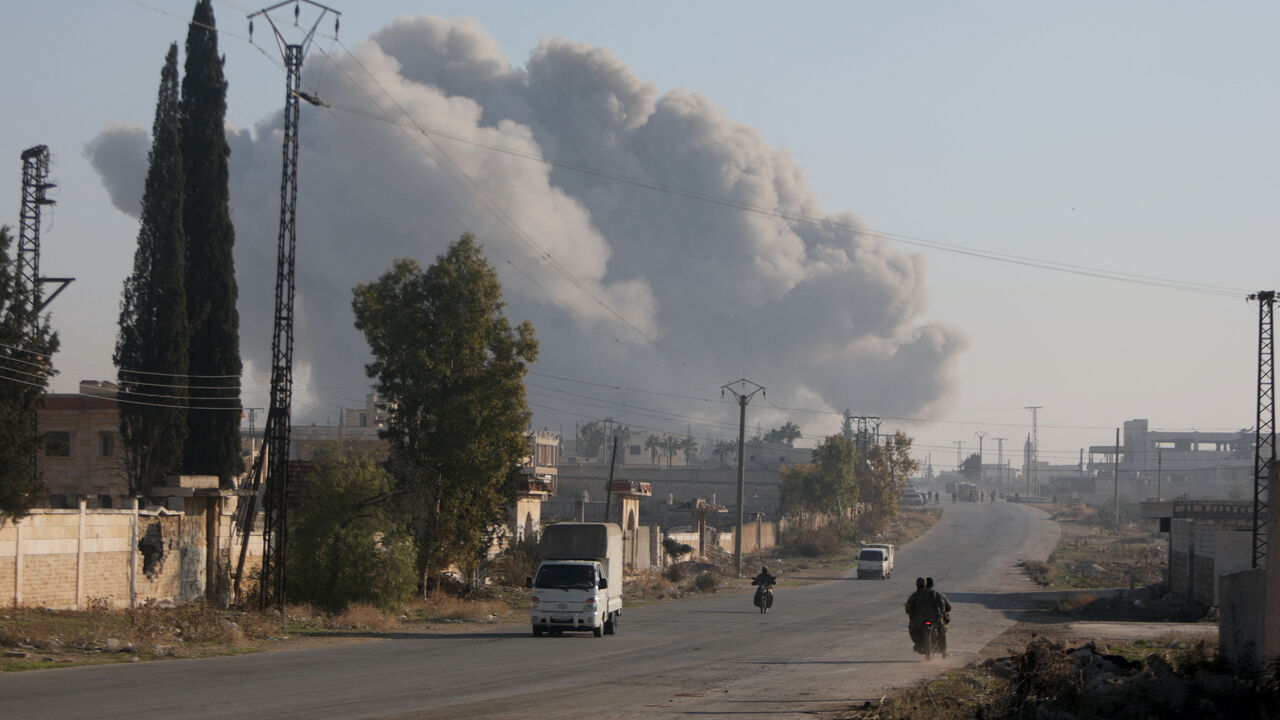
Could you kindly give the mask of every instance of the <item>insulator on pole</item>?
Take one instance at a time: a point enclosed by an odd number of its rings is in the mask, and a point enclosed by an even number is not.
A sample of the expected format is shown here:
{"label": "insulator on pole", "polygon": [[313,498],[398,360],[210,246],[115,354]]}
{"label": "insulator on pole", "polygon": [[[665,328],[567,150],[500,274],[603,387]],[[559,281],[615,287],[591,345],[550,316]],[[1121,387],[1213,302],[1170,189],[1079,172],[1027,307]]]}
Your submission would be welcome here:
{"label": "insulator on pole", "polygon": [[251,17],[249,20],[248,32],[249,36],[249,40],[252,44],[252,39],[254,28],[253,21]]}
{"label": "insulator on pole", "polygon": [[339,32],[339,28],[340,18],[336,16],[335,17],[335,29],[334,31],[335,35],[335,39]]}

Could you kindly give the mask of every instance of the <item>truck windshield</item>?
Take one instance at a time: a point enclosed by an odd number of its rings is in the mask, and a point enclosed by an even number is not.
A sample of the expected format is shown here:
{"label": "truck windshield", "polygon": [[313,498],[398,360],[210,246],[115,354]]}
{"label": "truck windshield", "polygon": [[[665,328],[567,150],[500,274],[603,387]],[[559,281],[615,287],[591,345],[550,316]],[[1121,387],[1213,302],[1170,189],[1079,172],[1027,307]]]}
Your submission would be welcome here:
{"label": "truck windshield", "polygon": [[884,551],[880,550],[862,550],[858,559],[861,561],[867,561],[880,562],[885,560]]}
{"label": "truck windshield", "polygon": [[595,587],[595,575],[594,570],[591,566],[581,565],[543,565],[539,570],[534,585],[539,588],[582,589],[590,589]]}

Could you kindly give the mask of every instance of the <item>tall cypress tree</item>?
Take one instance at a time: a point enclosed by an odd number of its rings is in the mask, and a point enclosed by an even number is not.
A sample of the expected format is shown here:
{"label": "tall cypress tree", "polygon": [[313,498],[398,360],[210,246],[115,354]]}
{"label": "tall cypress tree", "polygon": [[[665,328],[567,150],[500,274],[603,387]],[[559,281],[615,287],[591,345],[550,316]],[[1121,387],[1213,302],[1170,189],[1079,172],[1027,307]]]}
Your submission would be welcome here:
{"label": "tall cypress tree", "polygon": [[178,49],[176,43],[170,46],[161,75],[133,271],[124,284],[117,341],[114,356],[121,387],[120,426],[130,492],[145,494],[168,474],[179,472],[186,435],[187,355],[189,336],[184,286],[186,243],[183,220],[183,171],[179,135]]}
{"label": "tall cypress tree", "polygon": [[210,0],[197,1],[186,42],[186,56],[181,99],[181,146],[185,178],[184,225],[187,230],[186,282],[188,322],[192,331],[187,364],[194,383],[201,387],[199,408],[188,413],[185,464],[187,474],[218,475],[225,487],[242,468],[239,427],[241,416],[239,382],[242,365],[239,350],[237,296],[233,254],[235,236],[229,213],[228,170],[229,149],[224,130],[227,85],[223,73],[223,59],[219,56],[213,11]]}

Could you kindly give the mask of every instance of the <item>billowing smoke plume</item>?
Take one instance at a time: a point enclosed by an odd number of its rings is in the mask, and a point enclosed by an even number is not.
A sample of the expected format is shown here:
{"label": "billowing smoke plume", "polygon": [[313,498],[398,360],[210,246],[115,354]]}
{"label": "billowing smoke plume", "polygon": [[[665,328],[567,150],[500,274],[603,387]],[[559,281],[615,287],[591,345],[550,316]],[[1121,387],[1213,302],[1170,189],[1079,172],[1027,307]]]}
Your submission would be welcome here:
{"label": "billowing smoke plume", "polygon": [[[963,338],[955,329],[924,322],[924,261],[865,230],[856,216],[824,214],[789,153],[769,146],[754,128],[734,122],[704,97],[681,89],[659,95],[607,50],[556,40],[543,42],[523,69],[512,66],[476,22],[424,16],[397,20],[347,57],[311,53],[302,84],[331,106],[331,111],[303,105],[299,169],[296,352],[299,414],[336,404],[332,396],[360,396],[368,350],[352,325],[351,288],[376,278],[399,256],[429,263],[466,229],[474,230],[503,280],[509,318],[533,321],[541,344],[540,373],[706,397],[741,375],[767,386],[771,405],[906,414],[927,410],[946,400]],[[254,131],[229,129],[243,349],[260,382],[269,362],[280,173],[280,116],[265,118]],[[89,151],[116,205],[136,214],[146,146],[138,129],[104,130]],[[577,406],[574,397],[534,399],[535,424],[541,407],[580,408],[584,417],[626,416],[627,410]],[[683,432],[684,420],[648,424]],[[827,417],[823,433],[838,427],[838,418]],[[807,429],[815,418],[794,418]]]}

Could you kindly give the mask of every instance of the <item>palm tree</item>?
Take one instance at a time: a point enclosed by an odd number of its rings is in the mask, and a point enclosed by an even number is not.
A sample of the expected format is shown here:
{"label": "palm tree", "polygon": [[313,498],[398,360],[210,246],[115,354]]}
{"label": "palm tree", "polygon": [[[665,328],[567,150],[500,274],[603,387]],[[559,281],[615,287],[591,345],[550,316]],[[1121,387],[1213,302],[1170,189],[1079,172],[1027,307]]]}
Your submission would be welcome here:
{"label": "palm tree", "polygon": [[778,429],[779,438],[790,447],[794,447],[794,441],[803,437],[799,427],[794,423],[789,421]]}
{"label": "palm tree", "polygon": [[651,434],[645,439],[644,447],[650,454],[652,464],[657,464],[657,458],[658,452],[661,447],[661,440],[657,435]]}
{"label": "palm tree", "polygon": [[721,440],[716,442],[712,449],[712,453],[718,460],[721,467],[727,466],[727,459],[729,455],[736,453],[737,445],[737,440],[725,441]]}
{"label": "palm tree", "polygon": [[680,446],[680,440],[672,436],[667,436],[661,440],[661,447],[666,452],[668,469],[670,469],[672,465],[672,457],[674,453]]}
{"label": "palm tree", "polygon": [[694,457],[698,451],[699,447],[698,442],[691,437],[686,437],[680,442],[680,447],[685,453],[685,461],[686,465],[692,465],[691,457]]}

